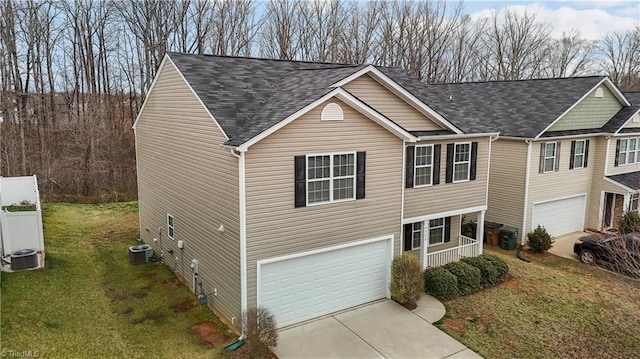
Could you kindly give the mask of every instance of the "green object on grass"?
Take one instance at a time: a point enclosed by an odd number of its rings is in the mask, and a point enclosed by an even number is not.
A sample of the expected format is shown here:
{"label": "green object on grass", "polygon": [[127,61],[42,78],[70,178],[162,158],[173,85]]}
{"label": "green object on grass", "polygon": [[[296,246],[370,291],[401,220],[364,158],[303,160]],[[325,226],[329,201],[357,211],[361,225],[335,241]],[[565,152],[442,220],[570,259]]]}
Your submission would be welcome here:
{"label": "green object on grass", "polygon": [[244,341],[239,339],[240,340],[236,340],[236,341],[229,344],[224,347],[225,351],[230,351],[228,352],[234,351],[246,343]]}

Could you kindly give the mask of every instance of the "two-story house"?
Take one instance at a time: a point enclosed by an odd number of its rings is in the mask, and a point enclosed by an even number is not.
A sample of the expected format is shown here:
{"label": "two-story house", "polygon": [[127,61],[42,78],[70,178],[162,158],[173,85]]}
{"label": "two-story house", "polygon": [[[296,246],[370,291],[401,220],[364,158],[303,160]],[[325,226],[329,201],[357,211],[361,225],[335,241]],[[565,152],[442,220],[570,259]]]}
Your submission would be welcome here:
{"label": "two-story house", "polygon": [[[444,114],[461,110],[474,117],[459,117],[460,121],[481,131],[500,131],[500,137],[492,147],[488,210],[485,219],[520,228],[522,244],[526,242],[526,234],[541,224],[554,236],[590,228],[603,231],[615,229],[617,219],[625,210],[638,208],[638,190],[640,186],[640,106],[632,104],[607,77],[582,77],[549,79],[430,85],[431,89],[446,96],[448,101],[431,101],[429,105]],[[474,118],[483,118],[479,124]]]}
{"label": "two-story house", "polygon": [[[423,84],[398,70],[366,65],[350,65],[180,54],[171,53],[164,57],[134,126],[136,139],[141,236],[196,294],[206,293],[210,305],[231,325],[238,326],[241,313],[249,307],[260,305],[273,311],[279,328],[388,296],[391,259],[405,250],[419,255],[424,268],[482,253],[482,243],[461,234],[463,218],[483,221],[487,205],[490,152],[498,132],[461,128],[455,115],[445,117],[428,106]],[[482,225],[475,237],[482,238]]]}

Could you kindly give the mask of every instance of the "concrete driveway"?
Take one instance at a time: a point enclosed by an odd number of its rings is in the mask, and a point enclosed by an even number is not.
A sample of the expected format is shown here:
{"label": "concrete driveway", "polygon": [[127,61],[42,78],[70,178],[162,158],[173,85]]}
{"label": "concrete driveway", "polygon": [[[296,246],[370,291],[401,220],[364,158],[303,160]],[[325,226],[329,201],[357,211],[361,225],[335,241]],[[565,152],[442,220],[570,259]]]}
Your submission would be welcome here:
{"label": "concrete driveway", "polygon": [[481,357],[431,324],[434,320],[439,320],[444,314],[444,307],[437,300],[425,295],[419,302],[419,307],[412,312],[390,300],[377,302],[284,330],[279,333],[279,344],[273,351],[280,359],[295,358],[430,358],[481,358]]}
{"label": "concrete driveway", "polygon": [[574,260],[579,261],[579,258],[573,252],[573,247],[574,243],[577,239],[581,237],[590,234],[585,232],[575,232],[566,234],[556,237],[553,246],[549,251],[551,253],[560,257],[569,258]]}

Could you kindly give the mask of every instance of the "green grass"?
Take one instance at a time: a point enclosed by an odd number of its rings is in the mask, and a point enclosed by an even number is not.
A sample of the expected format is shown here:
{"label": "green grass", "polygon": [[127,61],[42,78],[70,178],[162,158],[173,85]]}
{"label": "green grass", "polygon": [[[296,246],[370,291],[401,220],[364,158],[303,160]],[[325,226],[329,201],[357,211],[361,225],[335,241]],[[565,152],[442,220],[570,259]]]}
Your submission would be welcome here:
{"label": "green grass", "polygon": [[578,262],[550,255],[530,256],[533,262],[527,263],[515,258],[515,251],[506,252],[496,248],[489,251],[504,258],[509,264],[511,277],[506,283],[471,295],[445,302],[447,314],[437,325],[446,332],[483,356],[489,358],[625,358],[636,357],[640,351],[640,283],[600,269],[586,266]]}
{"label": "green grass", "polygon": [[83,357],[118,358],[125,357],[184,358],[225,357],[225,353],[204,346],[190,330],[192,326],[208,321],[214,322],[223,332],[228,330],[208,309],[197,306],[185,312],[175,312],[171,306],[196,299],[182,284],[178,285],[175,275],[165,266],[152,263],[137,265],[128,265],[128,247],[137,244],[138,230],[137,203],[94,205],[46,205],[43,210],[46,253],[46,269],[2,274],[1,318],[2,352],[37,351],[43,358],[78,358]]}

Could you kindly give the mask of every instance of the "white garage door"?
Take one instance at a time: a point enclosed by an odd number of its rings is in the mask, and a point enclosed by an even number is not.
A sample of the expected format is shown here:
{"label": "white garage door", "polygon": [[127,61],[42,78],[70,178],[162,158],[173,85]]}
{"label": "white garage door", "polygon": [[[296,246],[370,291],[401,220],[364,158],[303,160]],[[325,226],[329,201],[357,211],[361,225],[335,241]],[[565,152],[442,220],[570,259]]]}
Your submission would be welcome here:
{"label": "white garage door", "polygon": [[275,316],[278,327],[282,327],[385,297],[387,292],[391,258],[391,239],[370,241],[346,247],[307,254],[281,260],[259,262],[258,295],[258,305],[268,308]]}
{"label": "white garage door", "polygon": [[558,200],[535,204],[533,208],[532,221],[532,229],[536,228],[538,224],[543,225],[552,236],[556,236],[577,231],[582,231],[584,227],[586,196],[582,195],[574,197]]}

